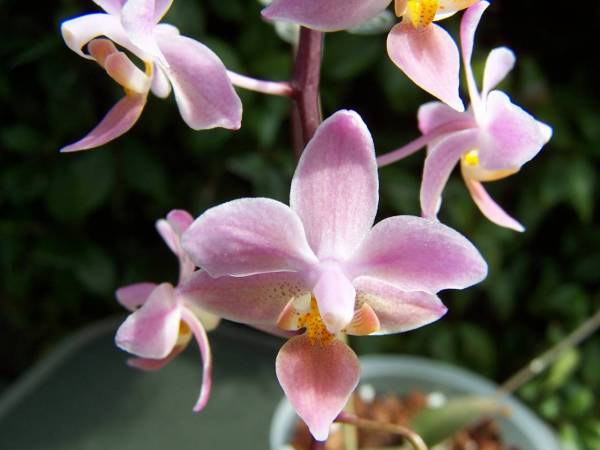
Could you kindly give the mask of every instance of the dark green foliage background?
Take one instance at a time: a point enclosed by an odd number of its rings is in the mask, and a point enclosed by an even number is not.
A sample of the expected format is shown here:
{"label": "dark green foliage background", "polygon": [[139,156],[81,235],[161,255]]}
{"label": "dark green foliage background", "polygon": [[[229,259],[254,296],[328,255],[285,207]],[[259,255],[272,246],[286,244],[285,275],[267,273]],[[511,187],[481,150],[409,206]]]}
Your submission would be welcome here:
{"label": "dark green foliage background", "polygon": [[[245,112],[242,130],[236,133],[221,130],[194,132],[182,123],[174,101],[152,98],[133,131],[102,149],[60,156],[58,148],[84,135],[122,94],[98,66],[78,57],[64,46],[58,28],[62,20],[97,9],[90,1],[25,2],[0,0],[2,27],[0,85],[0,382],[7,384],[48,351],[62,337],[89,322],[120,311],[112,295],[116,287],[134,281],[176,279],[176,263],[154,230],[152,223],[174,207],[188,209],[195,215],[218,203],[243,196],[267,196],[286,201],[294,164],[289,145],[288,101],[240,91]],[[527,233],[517,234],[488,223],[475,208],[458,175],[454,176],[446,191],[441,219],[473,239],[490,264],[490,277],[477,288],[442,295],[450,310],[446,318],[432,326],[402,335],[355,340],[358,351],[415,353],[460,364],[500,381],[567,334],[600,306],[600,230],[597,205],[600,152],[600,95],[597,86],[599,62],[589,34],[600,18],[600,6],[596,4],[574,21],[534,2],[497,1],[487,12],[479,33],[476,66],[480,73],[488,49],[503,44],[515,49],[519,59],[517,68],[503,86],[520,105],[554,126],[555,138],[533,162],[512,178],[488,185],[495,198],[526,225]],[[415,110],[429,99],[392,66],[385,53],[385,35],[365,36],[336,33],[327,36],[323,70],[323,105],[326,116],[343,107],[359,110],[373,133],[379,154],[394,149],[416,136]],[[285,80],[291,65],[290,50],[259,17],[259,4],[252,0],[177,0],[165,20],[216,50],[230,68],[259,77]],[[600,338],[596,336],[520,392],[558,430],[572,448],[600,448],[599,404],[595,394],[600,391]],[[397,214],[418,214],[418,192],[423,153],[381,171],[380,218]],[[445,23],[456,34],[457,21]]]}

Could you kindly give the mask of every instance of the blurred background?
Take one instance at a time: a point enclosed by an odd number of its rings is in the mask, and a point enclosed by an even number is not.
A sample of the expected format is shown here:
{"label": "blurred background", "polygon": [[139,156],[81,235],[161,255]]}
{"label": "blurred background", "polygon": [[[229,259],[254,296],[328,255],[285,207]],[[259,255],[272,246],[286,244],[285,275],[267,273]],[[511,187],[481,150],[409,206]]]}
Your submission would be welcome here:
{"label": "blurred background", "polygon": [[[172,97],[163,101],[152,96],[138,124],[125,136],[100,149],[61,156],[57,149],[84,136],[123,94],[100,67],[75,55],[62,42],[58,25],[67,18],[97,10],[92,1],[76,0],[31,3],[14,0],[0,0],[3,39],[0,43],[0,388],[5,388],[70,333],[100,319],[122,312],[113,295],[117,286],[143,280],[176,280],[177,263],[154,229],[154,222],[173,208],[187,209],[195,216],[212,205],[243,196],[269,196],[286,202],[294,163],[290,147],[288,100],[240,91],[245,111],[242,130],[236,133],[223,130],[196,132],[184,126]],[[473,204],[457,172],[446,189],[440,219],[472,239],[490,264],[490,275],[484,283],[466,291],[441,294],[450,311],[439,323],[402,335],[357,339],[353,343],[360,353],[398,353],[424,355],[463,366],[501,382],[542,351],[552,346],[600,307],[600,232],[597,173],[600,166],[600,91],[597,86],[600,64],[588,32],[600,21],[600,5],[594,4],[574,19],[556,17],[556,12],[535,2],[494,1],[478,32],[475,63],[480,75],[488,50],[502,44],[514,49],[518,57],[517,66],[503,86],[520,106],[554,127],[554,137],[535,160],[509,179],[486,185],[494,198],[528,228],[522,235],[488,223]],[[322,78],[322,97],[325,116],[341,108],[357,109],[371,129],[379,154],[397,148],[417,136],[415,113],[418,106],[430,99],[395,68],[385,54],[385,34],[366,36],[336,33],[327,35]],[[212,48],[232,70],[262,78],[284,80],[290,74],[291,50],[259,16],[260,4],[251,0],[176,0],[165,20]],[[565,355],[553,369],[526,385],[518,394],[575,449],[600,449],[600,335]],[[423,152],[382,170],[380,218],[398,214],[418,214],[418,192]],[[457,20],[443,23],[456,34]]]}

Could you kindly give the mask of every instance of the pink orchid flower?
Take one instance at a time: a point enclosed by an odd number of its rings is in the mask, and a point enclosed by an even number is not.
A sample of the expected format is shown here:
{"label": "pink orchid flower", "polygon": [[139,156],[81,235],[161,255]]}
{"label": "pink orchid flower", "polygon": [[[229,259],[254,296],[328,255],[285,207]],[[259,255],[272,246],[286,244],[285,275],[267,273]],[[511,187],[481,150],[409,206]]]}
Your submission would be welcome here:
{"label": "pink orchid flower", "polygon": [[213,208],[201,215],[183,235],[182,245],[192,260],[204,270],[193,275],[180,290],[204,309],[231,320],[254,325],[278,326],[285,330],[304,330],[303,334],[295,335],[281,348],[276,361],[276,372],[283,390],[316,439],[326,440],[330,426],[344,406],[359,380],[360,370],[358,359],[352,350],[335,336],[339,333],[358,335],[395,333],[420,327],[440,318],[447,310],[435,293],[446,288],[461,289],[480,281],[486,276],[487,266],[478,251],[465,237],[438,222],[418,217],[398,216],[386,219],[373,226],[378,204],[378,175],[372,138],[360,115],[351,111],[339,111],[322,123],[302,155],[292,181],[289,206],[271,199],[251,198],[235,200]]}
{"label": "pink orchid flower", "polygon": [[418,112],[420,130],[425,135],[438,135],[439,129],[445,132],[432,141],[425,162],[420,199],[424,217],[435,218],[441,202],[441,194],[452,170],[459,161],[463,178],[474,201],[485,216],[498,225],[519,231],[525,228],[494,202],[480,182],[497,180],[516,173],[526,162],[532,159],[551,138],[552,130],[549,126],[537,120],[512,102],[505,93],[493,89],[507,75],[514,65],[515,59],[513,52],[503,46],[490,52],[485,66],[482,91],[478,91],[471,64],[475,31],[482,15],[489,3],[483,0],[467,10],[461,22],[461,43],[471,105],[468,111],[459,113],[438,102],[434,102],[423,105]]}
{"label": "pink orchid flower", "polygon": [[[394,63],[416,84],[458,111],[464,111],[464,106],[459,96],[459,52],[451,36],[442,28],[432,22],[446,18],[474,4],[477,0],[394,0],[396,16],[404,18],[401,22],[392,28],[388,36],[387,43],[388,54]],[[381,12],[391,4],[392,0],[275,0],[263,11],[263,15],[270,20],[280,20],[292,22],[322,31],[336,31],[356,26]]]}
{"label": "pink orchid flower", "polygon": [[[206,332],[215,328],[219,322],[219,318],[200,309],[195,305],[187,302],[174,286],[168,283],[157,284],[144,282],[123,287],[117,290],[116,295],[119,302],[132,312],[118,330],[115,340],[118,347],[139,357],[128,359],[129,366],[151,371],[160,369],[183,351],[193,336],[197,339],[203,362],[203,379],[199,397],[194,407],[194,411],[200,411],[206,404],[210,395],[212,359]],[[179,259],[180,270],[178,284],[182,283],[193,274],[195,267],[187,255],[183,252],[180,241],[181,234],[194,222],[192,216],[184,210],[172,210],[165,219],[157,221],[156,227],[166,243]]]}
{"label": "pink orchid flower", "polygon": [[[158,23],[170,7],[173,0],[93,0],[107,12],[90,14],[65,21],[61,27],[62,35],[68,47],[81,56],[95,61],[125,90],[125,95],[90,133],[80,140],[63,148],[62,153],[98,147],[124,134],[137,122],[145,105],[149,91],[162,98],[167,97],[173,89],[180,113],[185,122],[193,129],[198,130],[219,127],[238,130],[241,123],[242,106],[239,98],[235,92],[222,62],[209,48],[196,41],[181,35],[175,26]],[[143,62],[145,70],[138,68],[124,52],[118,50],[113,42],[128,50]],[[82,51],[87,44],[88,54]],[[105,36],[111,40],[103,39],[98,36]]]}

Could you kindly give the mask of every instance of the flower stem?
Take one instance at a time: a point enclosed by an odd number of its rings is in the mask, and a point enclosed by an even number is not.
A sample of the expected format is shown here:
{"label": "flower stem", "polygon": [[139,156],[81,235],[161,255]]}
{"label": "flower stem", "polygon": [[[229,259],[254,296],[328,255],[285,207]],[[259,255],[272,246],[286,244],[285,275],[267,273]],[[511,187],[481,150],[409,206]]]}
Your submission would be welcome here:
{"label": "flower stem", "polygon": [[583,323],[570,334],[556,345],[539,356],[530,361],[527,365],[510,378],[499,387],[498,392],[508,394],[516,391],[534,377],[544,371],[568,349],[576,346],[596,332],[600,327],[600,309],[593,316]]}
{"label": "flower stem", "polygon": [[464,121],[460,120],[444,124],[435,128],[400,148],[382,155],[377,158],[378,167],[384,167],[409,156],[427,145],[432,141],[440,137],[445,134],[473,127],[473,122],[469,120]]}
{"label": "flower stem", "polygon": [[415,450],[428,450],[428,447],[420,436],[409,428],[400,425],[392,424],[366,419],[362,419],[353,414],[342,412],[336,419],[337,422],[354,425],[358,428],[383,432],[400,435],[407,441],[408,441]]}
{"label": "flower stem", "polygon": [[293,90],[291,84],[288,82],[266,81],[257,79],[236,73],[228,70],[227,73],[232,83],[236,86],[246,89],[270,95],[285,96],[289,97],[292,96]]}
{"label": "flower stem", "polygon": [[323,32],[301,27],[298,47],[296,53],[291,83],[293,91],[292,96],[294,103],[294,110],[292,114],[292,119],[295,130],[295,153],[299,158],[304,147],[311,138],[322,120],[320,104],[319,90],[323,37]]}

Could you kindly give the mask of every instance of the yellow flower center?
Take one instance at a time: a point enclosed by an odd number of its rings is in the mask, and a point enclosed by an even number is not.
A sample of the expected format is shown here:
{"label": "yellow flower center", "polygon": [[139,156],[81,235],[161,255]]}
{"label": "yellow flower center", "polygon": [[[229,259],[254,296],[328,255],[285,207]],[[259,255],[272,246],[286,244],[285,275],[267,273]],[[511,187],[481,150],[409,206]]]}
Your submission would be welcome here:
{"label": "yellow flower center", "polygon": [[427,26],[432,23],[439,9],[439,0],[395,0],[395,10],[397,17],[406,16],[415,28],[422,28]]}
{"label": "yellow flower center", "polygon": [[465,154],[463,157],[463,160],[466,165],[469,166],[473,167],[478,165],[479,163],[479,152],[477,149],[473,149]]}
{"label": "yellow flower center", "polygon": [[492,170],[486,169],[480,166],[479,149],[472,149],[463,155],[461,159],[461,168],[463,175],[473,180],[476,180],[482,182],[495,181],[509,176],[517,172],[519,168],[504,169]]}
{"label": "yellow flower center", "polygon": [[321,317],[317,303],[316,298],[312,295],[309,311],[300,315],[297,322],[299,328],[305,328],[305,334],[309,339],[312,344],[319,343],[323,346],[330,344],[336,337],[328,331]]}

